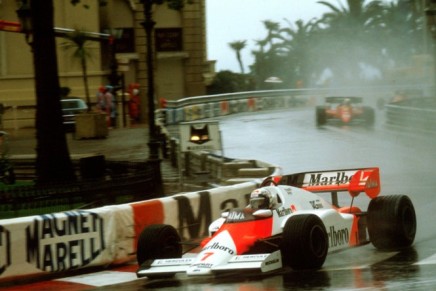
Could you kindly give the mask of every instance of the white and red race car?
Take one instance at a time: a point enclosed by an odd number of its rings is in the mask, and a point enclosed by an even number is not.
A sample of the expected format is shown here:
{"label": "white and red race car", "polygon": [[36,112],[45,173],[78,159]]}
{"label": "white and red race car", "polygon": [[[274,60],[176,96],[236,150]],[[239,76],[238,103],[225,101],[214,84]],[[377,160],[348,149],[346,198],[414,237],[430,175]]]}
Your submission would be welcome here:
{"label": "white and red race car", "polygon": [[[240,270],[268,272],[288,266],[294,269],[317,269],[322,267],[328,253],[365,244],[371,242],[377,249],[390,250],[410,247],[414,240],[416,231],[416,217],[414,207],[409,197],[405,195],[378,196],[380,189],[379,168],[367,168],[309,172],[281,176],[278,183],[274,182],[277,177],[266,178],[258,189],[254,190],[250,196],[250,204],[242,209],[234,209],[224,212],[221,217],[213,222],[209,228],[210,236],[202,240],[199,252],[194,256],[182,256],[182,246],[181,239],[175,228],[169,225],[150,225],[143,230],[139,238],[137,247],[138,277],[166,277],[181,272],[191,275],[205,275]],[[354,197],[364,192],[371,199],[366,212],[353,205]],[[338,206],[338,194],[342,191],[347,191],[351,196],[351,206],[343,207]],[[321,197],[317,192],[331,192],[331,204]]]}

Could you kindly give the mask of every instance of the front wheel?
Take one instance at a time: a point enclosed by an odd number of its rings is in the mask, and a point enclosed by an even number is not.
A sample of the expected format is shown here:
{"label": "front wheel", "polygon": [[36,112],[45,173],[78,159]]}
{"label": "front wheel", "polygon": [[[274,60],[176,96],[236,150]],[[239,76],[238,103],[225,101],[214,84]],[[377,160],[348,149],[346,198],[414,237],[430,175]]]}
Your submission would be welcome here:
{"label": "front wheel", "polygon": [[375,120],[375,113],[373,108],[369,107],[365,107],[364,110],[364,118],[366,126],[370,127],[374,126]]}
{"label": "front wheel", "polygon": [[281,247],[282,255],[284,263],[285,264],[296,270],[305,269],[317,269],[321,268],[326,258],[328,250],[328,236],[324,224],[318,216],[311,214],[307,215],[298,215],[290,217],[286,223],[283,232],[283,239]]}
{"label": "front wheel", "polygon": [[176,229],[170,225],[158,224],[147,226],[143,231],[142,231],[138,239],[137,250],[137,260],[139,267],[145,262],[149,260],[171,258],[182,258],[182,252],[181,239]]}
{"label": "front wheel", "polygon": [[416,216],[414,207],[409,197],[405,195],[390,195],[388,196],[381,196],[376,198],[371,201],[368,207],[368,231],[371,243],[378,249],[387,250],[405,248],[411,246],[414,240],[416,232]]}

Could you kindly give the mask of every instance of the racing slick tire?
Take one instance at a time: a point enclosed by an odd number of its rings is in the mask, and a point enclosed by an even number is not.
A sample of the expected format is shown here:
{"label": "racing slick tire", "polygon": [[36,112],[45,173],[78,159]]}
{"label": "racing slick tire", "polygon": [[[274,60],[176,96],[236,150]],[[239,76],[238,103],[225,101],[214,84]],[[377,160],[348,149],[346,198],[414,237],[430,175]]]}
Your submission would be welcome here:
{"label": "racing slick tire", "polygon": [[308,269],[317,269],[321,268],[326,258],[328,250],[328,236],[324,225],[322,221],[318,216],[312,214],[291,216],[285,224],[283,231],[283,239],[281,247],[282,257],[284,264],[289,266],[295,270]]}
{"label": "racing slick tire", "polygon": [[143,229],[138,239],[137,248],[137,261],[139,266],[143,265],[145,262],[156,259],[175,258],[182,258],[182,250],[181,239],[176,229],[172,225],[158,224],[154,224]]}
{"label": "racing slick tire", "polygon": [[368,209],[367,221],[369,237],[371,242],[377,249],[384,250],[390,250],[410,247],[414,240],[416,232],[416,216],[414,207],[409,197],[405,195],[389,195],[387,196],[381,196],[371,200]]}
{"label": "racing slick tire", "polygon": [[325,107],[323,106],[317,106],[316,109],[316,125],[319,126],[325,125],[327,120],[326,121],[326,116]]}
{"label": "racing slick tire", "polygon": [[375,120],[375,113],[373,108],[369,107],[364,107],[364,115],[363,113],[364,121],[366,126],[370,127],[374,126]]}

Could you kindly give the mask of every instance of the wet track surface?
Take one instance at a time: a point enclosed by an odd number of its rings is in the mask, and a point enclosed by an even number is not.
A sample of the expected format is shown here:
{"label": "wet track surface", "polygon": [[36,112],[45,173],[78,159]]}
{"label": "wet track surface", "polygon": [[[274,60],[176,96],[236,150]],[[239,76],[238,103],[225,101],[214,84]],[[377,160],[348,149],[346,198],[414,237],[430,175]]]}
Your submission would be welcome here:
{"label": "wet track surface", "polygon": [[[315,111],[311,108],[238,115],[220,119],[224,150],[224,156],[232,158],[253,159],[264,161],[281,166],[285,174],[306,171],[340,169],[376,166],[380,168],[382,195],[405,194],[410,197],[416,209],[417,221],[417,235],[412,248],[398,252],[379,252],[370,244],[334,254],[329,254],[323,268],[318,271],[296,271],[286,269],[270,274],[245,274],[237,273],[216,277],[188,277],[183,274],[176,275],[173,279],[161,280],[136,279],[122,284],[100,287],[104,290],[301,290],[436,290],[436,228],[434,224],[436,220],[436,157],[435,153],[436,137],[422,136],[388,130],[384,125],[382,111],[377,112],[375,128],[336,126],[315,127]],[[368,198],[361,194],[354,204],[366,210]],[[79,290],[92,290],[96,288],[81,289]]]}

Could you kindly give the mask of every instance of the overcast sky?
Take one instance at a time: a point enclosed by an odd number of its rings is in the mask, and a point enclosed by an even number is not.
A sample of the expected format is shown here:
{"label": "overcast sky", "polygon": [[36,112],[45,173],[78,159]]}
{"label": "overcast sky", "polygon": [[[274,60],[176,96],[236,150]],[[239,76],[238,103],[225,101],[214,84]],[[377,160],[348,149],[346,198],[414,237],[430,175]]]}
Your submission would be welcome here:
{"label": "overcast sky", "polygon": [[[251,51],[257,49],[255,45],[255,40],[259,40],[265,38],[267,32],[263,25],[262,21],[269,20],[281,23],[283,28],[288,25],[282,20],[287,19],[292,23],[300,19],[306,22],[313,18],[320,18],[323,13],[329,11],[327,7],[318,3],[319,0],[206,0],[208,59],[217,61],[216,66],[216,71],[227,70],[231,70],[235,72],[240,72],[239,66],[236,59],[235,53],[229,46],[230,42],[246,40],[246,47],[241,51],[242,55],[242,60],[245,67],[253,63],[253,59]],[[340,0],[326,0],[337,7]]]}

